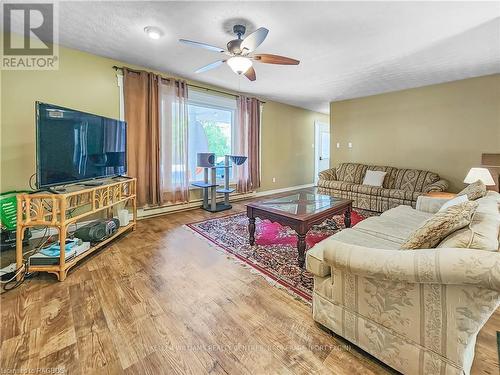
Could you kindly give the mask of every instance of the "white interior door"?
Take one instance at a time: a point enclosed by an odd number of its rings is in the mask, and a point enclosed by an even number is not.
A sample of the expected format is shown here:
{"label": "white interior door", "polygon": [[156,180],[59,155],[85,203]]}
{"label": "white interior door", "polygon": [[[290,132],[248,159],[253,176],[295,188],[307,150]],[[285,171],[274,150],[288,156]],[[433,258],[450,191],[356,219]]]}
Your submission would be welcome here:
{"label": "white interior door", "polygon": [[315,167],[314,182],[316,183],[318,179],[318,174],[322,171],[328,169],[330,166],[330,128],[329,124],[323,123],[316,121],[315,124]]}

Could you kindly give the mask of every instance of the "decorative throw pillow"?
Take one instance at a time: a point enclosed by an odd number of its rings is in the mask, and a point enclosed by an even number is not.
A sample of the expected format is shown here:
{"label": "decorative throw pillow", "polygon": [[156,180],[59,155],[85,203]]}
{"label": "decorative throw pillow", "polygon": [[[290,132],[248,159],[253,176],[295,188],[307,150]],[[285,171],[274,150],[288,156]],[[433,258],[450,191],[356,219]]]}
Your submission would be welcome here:
{"label": "decorative throw pillow", "polygon": [[477,181],[469,185],[464,189],[457,194],[459,196],[463,195],[467,195],[468,199],[471,200],[475,200],[483,197],[487,195],[487,190],[485,184],[480,180]]}
{"label": "decorative throw pillow", "polygon": [[458,196],[445,202],[438,211],[438,212],[442,212],[444,211],[450,207],[458,204],[463,203],[468,201],[468,199],[467,195],[461,195],[459,196]]}
{"label": "decorative throw pillow", "polygon": [[438,212],[426,221],[410,235],[408,239],[401,245],[401,249],[421,249],[434,248],[445,238],[450,234],[470,224],[473,214],[478,206],[477,202],[468,201],[460,204],[454,205],[442,212]]}
{"label": "decorative throw pillow", "polygon": [[365,185],[375,186],[378,187],[382,187],[383,182],[387,172],[368,170],[367,170],[362,184]]}

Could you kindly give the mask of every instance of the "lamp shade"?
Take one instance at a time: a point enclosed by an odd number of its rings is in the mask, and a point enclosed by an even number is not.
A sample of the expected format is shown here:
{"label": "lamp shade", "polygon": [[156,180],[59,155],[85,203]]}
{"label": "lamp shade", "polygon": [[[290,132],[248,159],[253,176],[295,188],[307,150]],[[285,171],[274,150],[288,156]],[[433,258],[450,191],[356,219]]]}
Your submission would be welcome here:
{"label": "lamp shade", "polygon": [[464,183],[466,183],[470,184],[480,180],[486,185],[489,186],[495,185],[495,183],[489,170],[485,168],[471,168],[464,180]]}
{"label": "lamp shade", "polygon": [[238,74],[242,74],[246,72],[252,65],[252,64],[251,60],[245,57],[238,56],[234,56],[227,60],[227,63],[234,72]]}

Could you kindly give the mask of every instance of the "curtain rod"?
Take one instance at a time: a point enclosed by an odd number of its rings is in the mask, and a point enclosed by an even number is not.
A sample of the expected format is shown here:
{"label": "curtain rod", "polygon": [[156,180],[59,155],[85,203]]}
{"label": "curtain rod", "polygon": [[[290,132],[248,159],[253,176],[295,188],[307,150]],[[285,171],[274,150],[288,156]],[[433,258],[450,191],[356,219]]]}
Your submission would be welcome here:
{"label": "curtain rod", "polygon": [[204,90],[209,91],[220,93],[226,95],[235,97],[235,98],[239,96],[239,95],[234,94],[218,90],[209,88],[196,85],[190,84],[188,82],[188,86]]}
{"label": "curtain rod", "polygon": [[[223,91],[218,90],[201,86],[196,85],[188,83],[188,86],[196,88],[214,92],[235,97],[235,98],[239,96],[239,95],[234,94]],[[142,72],[141,70],[137,70],[129,68],[127,68],[127,69],[136,73],[138,73]],[[123,71],[123,67],[113,66],[113,69]],[[259,99],[261,103],[265,104],[266,102]],[[164,79],[168,79],[163,77],[162,77]]]}

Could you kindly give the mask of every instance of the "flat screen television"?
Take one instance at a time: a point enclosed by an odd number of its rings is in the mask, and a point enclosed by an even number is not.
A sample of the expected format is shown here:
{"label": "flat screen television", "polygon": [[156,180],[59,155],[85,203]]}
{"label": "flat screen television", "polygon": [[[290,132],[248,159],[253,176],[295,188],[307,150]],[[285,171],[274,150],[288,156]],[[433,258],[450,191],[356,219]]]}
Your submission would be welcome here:
{"label": "flat screen television", "polygon": [[125,174],[127,169],[126,158],[126,122],[100,116],[41,102],[36,102],[37,165],[37,184],[38,188],[77,183],[94,179],[121,175]]}

